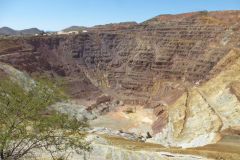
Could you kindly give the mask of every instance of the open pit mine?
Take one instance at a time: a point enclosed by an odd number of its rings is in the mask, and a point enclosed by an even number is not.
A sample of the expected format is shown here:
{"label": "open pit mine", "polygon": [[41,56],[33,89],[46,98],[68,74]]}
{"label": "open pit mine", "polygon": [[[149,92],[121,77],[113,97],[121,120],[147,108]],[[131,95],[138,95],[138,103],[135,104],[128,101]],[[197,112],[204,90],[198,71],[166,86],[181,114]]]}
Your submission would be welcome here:
{"label": "open pit mine", "polygon": [[[73,154],[71,158],[75,159],[110,160],[159,160],[163,159],[176,160],[197,160],[201,159],[240,160],[240,11],[229,11],[207,12],[206,11],[173,15],[161,15],[141,23],[129,22],[105,25],[87,28],[83,32],[76,34],[4,37],[0,39],[0,75],[9,77],[26,87],[33,82],[32,77],[47,77],[56,82],[61,81],[61,86],[65,88],[70,100],[57,103],[52,106],[57,111],[76,117],[80,121],[86,118],[90,125],[87,138],[91,143],[94,151],[81,155]],[[39,157],[46,159],[49,155],[42,153]]]}

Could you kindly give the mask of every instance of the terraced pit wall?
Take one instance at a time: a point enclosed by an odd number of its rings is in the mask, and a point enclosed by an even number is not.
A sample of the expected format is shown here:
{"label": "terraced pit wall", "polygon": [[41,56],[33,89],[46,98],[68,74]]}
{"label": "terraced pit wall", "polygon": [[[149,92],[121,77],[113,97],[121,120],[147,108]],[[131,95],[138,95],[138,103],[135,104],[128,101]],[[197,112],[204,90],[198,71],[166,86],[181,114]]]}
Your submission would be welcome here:
{"label": "terraced pit wall", "polygon": [[200,12],[177,15],[167,15],[159,16],[139,24],[131,23],[127,23],[90,28],[87,33],[82,33],[77,35],[59,36],[25,37],[27,38],[8,38],[0,40],[0,61],[8,63],[21,70],[23,70],[31,74],[47,75],[54,78],[59,77],[63,78],[70,94],[76,98],[81,98],[95,95],[99,93],[105,93],[131,104],[141,104],[146,106],[155,108],[159,121],[154,124],[157,133],[166,125],[168,117],[167,106],[171,105],[192,87],[203,83],[216,76],[221,70],[229,64],[222,64],[221,67],[215,65],[232,50],[240,47],[240,37],[238,36],[240,32],[240,27],[239,23],[240,15],[240,11],[226,11],[224,12]]}

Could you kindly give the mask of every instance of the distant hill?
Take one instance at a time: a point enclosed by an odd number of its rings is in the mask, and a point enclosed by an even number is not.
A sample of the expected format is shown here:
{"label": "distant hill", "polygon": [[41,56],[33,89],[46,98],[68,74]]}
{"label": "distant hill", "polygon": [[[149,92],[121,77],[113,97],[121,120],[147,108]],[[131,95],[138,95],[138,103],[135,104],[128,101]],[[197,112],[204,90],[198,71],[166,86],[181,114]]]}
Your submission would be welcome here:
{"label": "distant hill", "polygon": [[100,25],[96,25],[91,27],[77,26],[73,26],[66,28],[61,31],[65,32],[78,31],[89,30],[94,30],[99,29],[97,30],[102,29],[102,30],[111,29],[120,29],[132,27],[138,24],[137,22],[122,22],[118,23],[112,23]]}
{"label": "distant hill", "polygon": [[66,28],[61,31],[67,32],[74,31],[78,31],[86,29],[88,27],[80,26],[73,26]]}
{"label": "distant hill", "polygon": [[1,28],[0,29],[0,35],[16,36],[23,35],[33,35],[42,33],[43,31],[40,30],[36,28],[33,28],[21,30],[15,30],[11,28],[7,27],[3,27]]}
{"label": "distant hill", "polygon": [[0,35],[14,35],[18,34],[17,31],[14,30],[8,27],[4,27],[0,28]]}
{"label": "distant hill", "polygon": [[25,29],[20,31],[20,33],[22,33],[24,35],[28,35],[28,34],[32,35],[35,34],[39,34],[43,32],[43,31],[40,30],[36,28],[31,28],[29,29]]}

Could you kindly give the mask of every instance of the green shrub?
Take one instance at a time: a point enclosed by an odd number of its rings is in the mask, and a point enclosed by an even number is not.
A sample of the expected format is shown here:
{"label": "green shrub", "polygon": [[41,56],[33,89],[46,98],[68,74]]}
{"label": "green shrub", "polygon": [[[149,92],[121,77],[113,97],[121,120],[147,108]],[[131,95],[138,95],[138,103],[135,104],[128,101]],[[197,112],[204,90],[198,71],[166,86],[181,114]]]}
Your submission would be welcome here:
{"label": "green shrub", "polygon": [[88,143],[84,139],[84,134],[80,131],[88,126],[86,122],[79,122],[75,119],[49,109],[49,106],[55,102],[60,100],[66,98],[61,90],[60,90],[51,83],[45,81],[37,82],[29,92],[25,90],[8,79],[0,80],[0,108],[1,112],[0,117],[0,159],[4,160],[9,159],[19,159],[25,156],[34,155],[33,149],[43,149],[51,153],[53,159],[58,152],[65,153],[70,149],[79,153],[83,150],[89,150],[90,148]]}

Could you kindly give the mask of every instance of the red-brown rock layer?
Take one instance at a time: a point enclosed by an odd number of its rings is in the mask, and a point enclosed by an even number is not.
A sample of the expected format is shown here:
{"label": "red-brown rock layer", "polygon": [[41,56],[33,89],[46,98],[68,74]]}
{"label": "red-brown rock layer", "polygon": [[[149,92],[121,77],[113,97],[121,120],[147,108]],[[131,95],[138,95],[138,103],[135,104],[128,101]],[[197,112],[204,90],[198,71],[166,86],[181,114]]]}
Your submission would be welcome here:
{"label": "red-brown rock layer", "polygon": [[[128,103],[143,104],[148,106],[168,105],[174,102],[190,87],[198,84],[209,79],[219,72],[219,68],[214,67],[232,48],[240,48],[240,40],[239,36],[240,32],[240,11],[225,11],[223,12],[200,12],[175,15],[167,15],[159,16],[139,24],[129,23],[115,24],[90,28],[87,33],[81,33],[77,35],[28,37],[24,38],[9,38],[0,40],[0,61],[8,63],[21,70],[26,71],[31,74],[36,74],[47,75],[56,79],[63,78],[70,94],[74,97],[85,97],[94,95],[103,92]],[[154,125],[157,131],[164,125],[168,115],[163,111],[158,120]]]}

